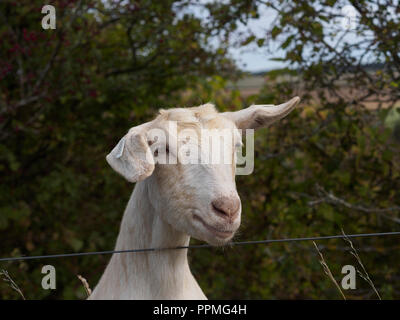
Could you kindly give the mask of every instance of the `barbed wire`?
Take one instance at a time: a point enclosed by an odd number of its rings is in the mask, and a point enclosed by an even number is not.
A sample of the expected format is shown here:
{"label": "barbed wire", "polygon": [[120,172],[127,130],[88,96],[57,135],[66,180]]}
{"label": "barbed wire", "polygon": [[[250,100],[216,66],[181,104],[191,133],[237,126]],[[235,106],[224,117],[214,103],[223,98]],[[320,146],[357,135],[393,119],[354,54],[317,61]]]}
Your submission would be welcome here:
{"label": "barbed wire", "polygon": [[[200,244],[198,245],[193,245],[172,247],[156,248],[131,249],[127,250],[115,250],[103,251],[87,252],[69,253],[48,255],[28,256],[10,257],[0,258],[0,262],[5,262],[27,260],[72,257],[81,256],[114,254],[131,253],[135,253],[170,250],[188,249],[209,248],[216,247],[208,244]],[[268,244],[273,243],[293,242],[304,241],[312,241],[345,238],[377,237],[384,236],[400,235],[400,231],[398,232],[368,233],[360,234],[340,235],[309,237],[294,238],[278,239],[258,240],[235,242],[228,243],[228,244],[220,247],[228,247],[246,245]]]}

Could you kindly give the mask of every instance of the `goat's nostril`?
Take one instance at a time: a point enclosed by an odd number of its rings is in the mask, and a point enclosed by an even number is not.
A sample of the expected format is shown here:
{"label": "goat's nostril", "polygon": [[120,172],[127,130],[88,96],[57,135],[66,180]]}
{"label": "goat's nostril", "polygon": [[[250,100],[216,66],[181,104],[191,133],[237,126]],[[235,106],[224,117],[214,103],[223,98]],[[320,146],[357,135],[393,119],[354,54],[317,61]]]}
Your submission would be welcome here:
{"label": "goat's nostril", "polygon": [[228,218],[232,218],[236,217],[237,214],[240,207],[240,201],[238,198],[234,197],[221,197],[217,199],[216,199],[211,203],[214,210],[217,214],[224,216]]}
{"label": "goat's nostril", "polygon": [[228,213],[223,210],[219,204],[216,204],[215,200],[214,202],[213,200],[212,205],[213,209],[218,213],[225,215],[228,215]]}

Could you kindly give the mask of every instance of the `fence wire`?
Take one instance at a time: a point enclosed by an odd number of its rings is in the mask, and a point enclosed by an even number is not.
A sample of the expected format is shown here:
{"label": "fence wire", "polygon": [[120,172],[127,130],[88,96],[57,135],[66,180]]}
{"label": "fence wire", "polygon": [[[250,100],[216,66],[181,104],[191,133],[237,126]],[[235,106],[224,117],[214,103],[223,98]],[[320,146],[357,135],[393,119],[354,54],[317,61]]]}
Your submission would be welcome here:
{"label": "fence wire", "polygon": [[[200,244],[198,245],[193,245],[172,247],[156,248],[131,249],[129,250],[113,250],[105,251],[87,252],[69,253],[48,255],[28,256],[10,257],[0,258],[0,262],[5,262],[26,260],[43,259],[55,258],[72,257],[81,256],[114,254],[131,253],[135,253],[170,250],[188,249],[209,248],[216,247],[208,244]],[[398,232],[368,233],[360,234],[352,234],[348,235],[344,234],[340,235],[310,237],[278,239],[259,240],[235,242],[228,243],[228,244],[220,247],[228,247],[246,245],[268,244],[273,243],[293,242],[304,241],[312,241],[345,238],[377,237],[384,236],[400,235],[400,231]]]}

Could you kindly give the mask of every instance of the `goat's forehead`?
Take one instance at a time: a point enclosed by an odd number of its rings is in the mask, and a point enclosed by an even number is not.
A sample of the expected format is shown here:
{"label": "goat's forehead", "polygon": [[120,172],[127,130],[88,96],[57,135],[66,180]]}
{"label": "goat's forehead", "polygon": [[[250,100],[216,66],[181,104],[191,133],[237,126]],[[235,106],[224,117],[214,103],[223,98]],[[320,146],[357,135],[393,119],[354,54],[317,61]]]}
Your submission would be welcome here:
{"label": "goat's forehead", "polygon": [[219,114],[214,105],[210,103],[196,107],[186,108],[177,108],[165,110],[161,109],[160,114],[158,118],[159,122],[163,122],[172,121],[177,123],[178,130],[183,129],[190,127],[195,127],[203,129],[235,129],[236,127],[233,122],[224,117]]}

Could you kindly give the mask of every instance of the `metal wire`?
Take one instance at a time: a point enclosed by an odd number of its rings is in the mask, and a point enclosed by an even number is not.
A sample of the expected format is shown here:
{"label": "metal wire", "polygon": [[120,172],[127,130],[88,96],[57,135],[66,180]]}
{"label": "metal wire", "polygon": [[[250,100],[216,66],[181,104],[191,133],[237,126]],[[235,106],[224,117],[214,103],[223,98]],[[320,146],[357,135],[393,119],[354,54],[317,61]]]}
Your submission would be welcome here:
{"label": "metal wire", "polygon": [[[72,257],[78,256],[101,255],[111,254],[132,253],[172,250],[185,249],[210,248],[215,246],[207,244],[202,244],[198,245],[194,245],[173,247],[157,248],[129,249],[131,250],[115,250],[91,252],[70,253],[64,254],[45,255],[33,256],[24,256],[16,257],[0,258],[0,262],[28,260],[53,258]],[[350,238],[373,237],[383,236],[400,235],[400,231],[398,232],[370,233],[360,234],[340,235],[326,236],[310,237],[294,238],[278,239],[260,240],[236,242],[232,242],[222,247],[227,247],[245,245],[267,244],[272,243],[292,242],[303,241],[311,241],[332,239],[345,238]]]}

